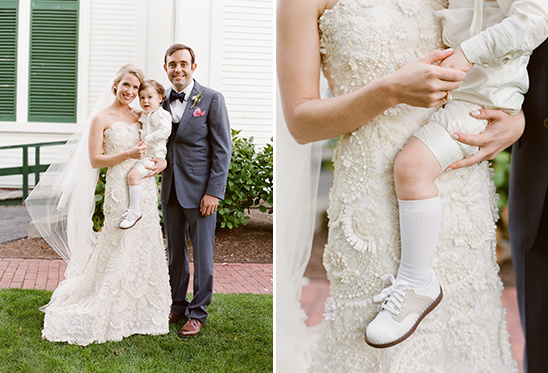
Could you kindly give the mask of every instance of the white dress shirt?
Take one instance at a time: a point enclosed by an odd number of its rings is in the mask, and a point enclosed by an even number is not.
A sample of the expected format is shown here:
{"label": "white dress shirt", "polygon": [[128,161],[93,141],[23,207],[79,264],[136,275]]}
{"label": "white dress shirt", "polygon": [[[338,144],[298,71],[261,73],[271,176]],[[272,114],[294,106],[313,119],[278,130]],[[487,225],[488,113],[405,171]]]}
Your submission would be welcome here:
{"label": "white dress shirt", "polygon": [[172,117],[173,123],[179,123],[181,119],[188,102],[192,98],[190,97],[194,84],[194,80],[192,80],[188,86],[181,92],[185,92],[185,97],[183,102],[176,100],[170,102],[170,106]]}

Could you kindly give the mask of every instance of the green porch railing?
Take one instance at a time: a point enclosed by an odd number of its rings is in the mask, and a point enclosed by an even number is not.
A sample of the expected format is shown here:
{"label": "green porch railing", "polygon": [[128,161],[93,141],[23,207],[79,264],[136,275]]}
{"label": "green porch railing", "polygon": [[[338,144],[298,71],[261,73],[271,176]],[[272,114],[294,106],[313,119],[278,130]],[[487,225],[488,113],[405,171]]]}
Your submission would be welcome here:
{"label": "green porch railing", "polygon": [[[22,166],[18,167],[10,167],[0,168],[0,177],[3,176],[22,175],[22,199],[15,198],[11,200],[11,204],[16,203],[21,203],[27,198],[29,191],[29,174],[35,173],[35,185],[40,180],[40,173],[46,171],[50,164],[41,164],[40,159],[40,148],[46,146],[51,146],[62,145],[66,143],[66,141],[56,141],[54,142],[48,142],[28,144],[11,145],[5,146],[0,146],[0,150],[15,149],[22,148]],[[34,165],[29,165],[29,148],[35,148],[35,160]],[[3,201],[5,202],[0,201],[0,204],[9,204],[10,202]]]}

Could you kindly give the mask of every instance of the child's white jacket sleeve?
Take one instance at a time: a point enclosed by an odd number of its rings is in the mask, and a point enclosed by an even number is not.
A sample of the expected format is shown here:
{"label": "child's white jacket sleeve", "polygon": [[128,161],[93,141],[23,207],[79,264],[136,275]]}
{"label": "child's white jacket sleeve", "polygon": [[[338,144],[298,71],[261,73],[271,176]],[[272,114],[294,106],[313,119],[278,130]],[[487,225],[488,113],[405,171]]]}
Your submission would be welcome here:
{"label": "child's white jacket sleeve", "polygon": [[166,141],[169,136],[170,136],[172,128],[172,122],[171,115],[165,110],[161,108],[152,113],[150,119],[153,123],[153,128],[158,128],[156,131],[152,132],[145,137],[146,140],[150,142],[161,140],[162,141]]}
{"label": "child's white jacket sleeve", "polygon": [[461,45],[462,50],[470,62],[480,65],[499,66],[511,59],[517,58],[523,55],[528,55],[548,37],[548,0],[496,0],[507,18],[465,41]]}

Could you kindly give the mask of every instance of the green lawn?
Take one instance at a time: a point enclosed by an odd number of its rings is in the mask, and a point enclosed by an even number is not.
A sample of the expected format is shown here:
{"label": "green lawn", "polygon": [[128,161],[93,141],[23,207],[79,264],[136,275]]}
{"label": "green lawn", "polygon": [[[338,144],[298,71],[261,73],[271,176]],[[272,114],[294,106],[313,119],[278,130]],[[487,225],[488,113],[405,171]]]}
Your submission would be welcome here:
{"label": "green lawn", "polygon": [[51,343],[41,339],[43,315],[38,308],[48,302],[51,292],[35,290],[0,289],[0,372],[187,372],[272,372],[273,368],[273,300],[271,295],[239,294],[214,294],[212,303],[208,308],[208,322],[199,335],[186,339],[178,338],[177,333],[182,324],[171,325],[169,334],[164,336],[149,336],[135,335],[118,342],[111,342],[83,347],[61,343]]}

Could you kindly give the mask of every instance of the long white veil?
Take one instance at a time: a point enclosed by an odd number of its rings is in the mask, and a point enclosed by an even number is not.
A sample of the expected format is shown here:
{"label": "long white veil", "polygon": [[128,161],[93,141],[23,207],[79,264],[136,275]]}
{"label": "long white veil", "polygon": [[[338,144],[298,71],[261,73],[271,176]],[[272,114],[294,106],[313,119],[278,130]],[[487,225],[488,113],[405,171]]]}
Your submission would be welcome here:
{"label": "long white veil", "polygon": [[65,261],[69,262],[65,275],[66,278],[74,277],[81,273],[96,242],[96,236],[93,230],[92,217],[95,205],[95,190],[98,179],[98,169],[93,169],[89,160],[88,143],[90,122],[93,115],[101,111],[113,102],[114,96],[111,90],[113,81],[111,81],[100,96],[89,118],[84,125],[80,125],[68,141],[62,148],[48,169],[25,201],[27,209],[37,230],[50,245]]}
{"label": "long white veil", "polygon": [[283,118],[279,94],[277,89],[276,152],[276,173],[275,177],[276,193],[276,220],[275,224],[276,252],[275,261],[276,275],[275,279],[276,309],[276,371],[282,373],[305,372],[310,364],[314,345],[319,331],[318,327],[308,328],[305,323],[307,317],[300,303],[304,272],[310,257],[314,228],[314,222],[319,176],[321,147],[319,143],[304,145],[297,144],[288,131]]}

